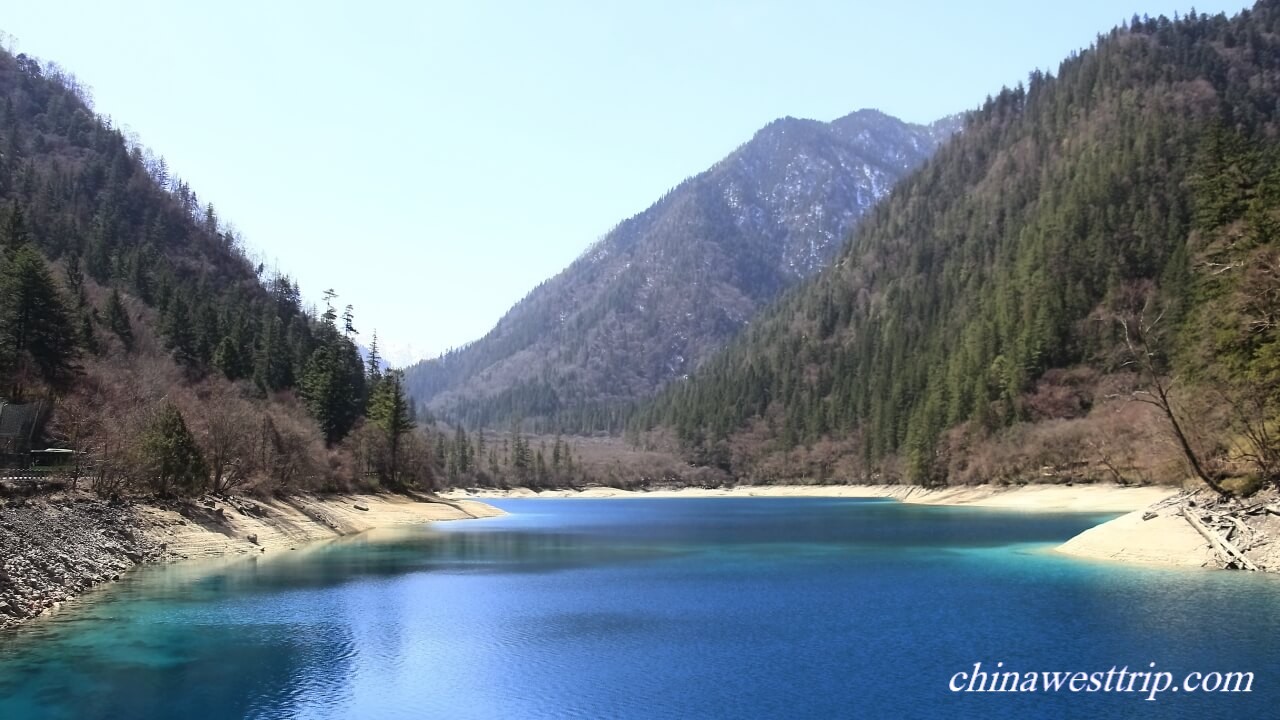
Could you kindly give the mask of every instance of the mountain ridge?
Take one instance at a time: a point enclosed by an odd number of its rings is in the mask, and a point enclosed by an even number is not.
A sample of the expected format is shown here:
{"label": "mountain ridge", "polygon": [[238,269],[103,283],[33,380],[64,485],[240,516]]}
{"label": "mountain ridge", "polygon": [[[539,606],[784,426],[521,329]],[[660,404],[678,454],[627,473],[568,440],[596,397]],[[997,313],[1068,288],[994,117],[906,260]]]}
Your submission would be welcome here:
{"label": "mountain ridge", "polygon": [[1139,18],[1100,36],[1093,46],[1064,60],[1055,76],[1033,70],[1026,84],[1004,89],[968,117],[964,131],[906,178],[868,215],[834,264],[765,312],[731,348],[637,413],[632,431],[672,432],[688,459],[764,483],[799,477],[941,483],[1054,476],[1084,480],[1181,481],[1187,469],[1211,486],[1225,478],[1275,478],[1280,464],[1271,429],[1279,418],[1277,357],[1275,244],[1280,236],[1280,118],[1280,4],[1265,0],[1236,15]]}
{"label": "mountain ridge", "polygon": [[877,110],[863,109],[829,122],[786,117],[772,121],[712,167],[681,182],[644,210],[620,222],[559,273],[535,287],[477,341],[406,369],[406,388],[433,411],[470,426],[501,424],[523,418],[538,420],[544,429],[618,430],[623,406],[690,372],[741,329],[760,307],[825,265],[838,250],[854,223],[902,174],[919,163],[958,126],[955,115],[925,126],[905,123]]}

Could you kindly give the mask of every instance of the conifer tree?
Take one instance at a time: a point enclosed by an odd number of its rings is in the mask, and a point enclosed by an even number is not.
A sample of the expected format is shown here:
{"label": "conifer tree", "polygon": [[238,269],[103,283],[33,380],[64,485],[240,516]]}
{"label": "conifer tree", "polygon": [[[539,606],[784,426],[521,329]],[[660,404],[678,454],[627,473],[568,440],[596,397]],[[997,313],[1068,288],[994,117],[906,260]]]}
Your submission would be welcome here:
{"label": "conifer tree", "polygon": [[120,340],[126,351],[132,351],[134,340],[131,323],[118,291],[113,289],[109,297],[105,313],[107,326]]}
{"label": "conifer tree", "polygon": [[382,360],[379,353],[377,333],[375,329],[370,345],[368,348],[366,366],[367,366],[366,375],[367,382],[370,387],[374,387],[381,378],[382,374]]}
{"label": "conifer tree", "polygon": [[89,312],[81,312],[79,316],[80,321],[79,334],[79,341],[82,347],[90,353],[94,355],[99,355],[102,350],[94,326],[93,320]]}
{"label": "conifer tree", "polygon": [[[354,344],[350,339],[338,333],[329,314],[325,313],[321,327],[319,345],[307,360],[301,378],[301,395],[310,413],[319,424],[327,442],[332,445],[345,437],[365,410],[366,392],[365,367]],[[333,291],[327,291],[328,298]]]}
{"label": "conifer tree", "polygon": [[388,475],[394,481],[398,480],[399,454],[403,438],[413,429],[414,425],[409,416],[409,406],[403,387],[403,377],[399,371],[393,371],[380,378],[371,395],[368,413],[369,421],[382,432],[387,443],[389,458]]}
{"label": "conifer tree", "polygon": [[204,487],[208,480],[208,469],[194,436],[190,432],[180,411],[170,403],[165,403],[154,416],[142,438],[141,450],[148,467],[152,489],[159,495],[168,496],[176,491],[185,494],[195,494]]}
{"label": "conifer tree", "polygon": [[229,380],[237,380],[244,376],[244,363],[240,353],[240,348],[230,335],[222,338],[214,352],[212,363]]}
{"label": "conifer tree", "polygon": [[[68,379],[74,370],[73,362],[77,349],[77,329],[46,264],[37,251],[27,243],[15,249],[0,269],[0,370],[10,376],[24,366],[31,366],[45,382],[60,384]],[[15,383],[10,389],[14,396],[20,395],[20,389]]]}
{"label": "conifer tree", "polygon": [[188,368],[194,366],[197,360],[195,344],[196,340],[193,330],[190,310],[187,302],[180,294],[172,300],[164,317],[163,326],[164,342],[166,349],[171,351],[175,362]]}

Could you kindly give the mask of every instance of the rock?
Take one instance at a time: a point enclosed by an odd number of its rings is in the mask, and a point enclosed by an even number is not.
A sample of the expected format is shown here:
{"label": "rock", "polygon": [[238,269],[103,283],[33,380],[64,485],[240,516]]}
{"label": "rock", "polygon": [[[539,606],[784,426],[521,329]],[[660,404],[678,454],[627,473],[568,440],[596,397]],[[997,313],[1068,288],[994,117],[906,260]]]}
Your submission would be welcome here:
{"label": "rock", "polygon": [[255,534],[249,534],[246,539],[250,542],[256,545],[258,544],[258,536]]}
{"label": "rock", "polygon": [[363,511],[368,511],[369,509],[368,507],[358,503],[353,505],[356,510]]}

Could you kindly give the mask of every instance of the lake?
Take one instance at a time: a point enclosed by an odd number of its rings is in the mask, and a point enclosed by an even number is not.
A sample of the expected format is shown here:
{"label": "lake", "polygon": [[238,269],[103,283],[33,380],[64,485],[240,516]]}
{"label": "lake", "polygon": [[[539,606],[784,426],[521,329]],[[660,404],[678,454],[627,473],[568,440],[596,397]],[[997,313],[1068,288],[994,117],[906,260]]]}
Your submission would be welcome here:
{"label": "lake", "polygon": [[[1193,718],[1274,716],[1280,676],[1280,577],[1132,567],[1056,556],[1051,547],[1110,515],[1052,514],[909,505],[880,499],[706,498],[700,499],[517,499],[493,501],[510,516],[372,533],[273,556],[144,568],[56,614],[0,637],[0,718],[417,718]],[[977,663],[1025,672],[1168,669],[1180,681],[1190,671],[1254,672],[1252,693],[1122,693],[953,693],[948,686]]]}

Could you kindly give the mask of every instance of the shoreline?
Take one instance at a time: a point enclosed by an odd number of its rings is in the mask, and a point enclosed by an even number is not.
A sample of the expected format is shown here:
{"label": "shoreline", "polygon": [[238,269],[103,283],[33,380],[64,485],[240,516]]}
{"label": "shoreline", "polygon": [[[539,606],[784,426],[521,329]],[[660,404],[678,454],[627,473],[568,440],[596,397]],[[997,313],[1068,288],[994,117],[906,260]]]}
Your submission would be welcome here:
{"label": "shoreline", "polygon": [[475,500],[379,493],[373,494],[313,495],[301,494],[281,499],[251,500],[232,497],[222,499],[206,498],[180,510],[144,505],[135,507],[141,529],[154,540],[163,544],[174,560],[295,550],[308,543],[358,534],[371,530],[423,523],[496,517],[506,513],[488,504]]}
{"label": "shoreline", "polygon": [[450,490],[440,496],[453,499],[580,498],[584,499],[746,497],[883,498],[918,504],[985,507],[1040,512],[1133,512],[1167,499],[1179,492],[1176,488],[1156,486],[1122,486],[1111,484],[1028,484],[1013,486],[980,485],[947,487],[935,489],[904,485],[747,485],[728,488],[663,488],[639,491],[600,487],[577,490],[546,490],[538,492],[527,488]]}
{"label": "shoreline", "polygon": [[525,488],[509,490],[449,491],[450,497],[513,498],[789,497],[884,498],[918,504],[977,507],[1028,512],[1090,512],[1123,514],[1087,530],[1052,548],[1052,552],[1081,559],[1173,568],[1218,568],[1212,548],[1181,515],[1182,505],[1175,501],[1181,490],[1172,487],[1148,486],[1030,484],[1017,486],[965,486],[936,489],[897,485],[807,485],[743,486],[715,489],[689,488],[634,491],[600,488],[535,492]]}
{"label": "shoreline", "polygon": [[1177,488],[1150,486],[1028,484],[1016,486],[979,485],[934,489],[900,485],[781,485],[722,488],[666,488],[638,491],[600,487],[536,492],[527,488],[450,490],[431,497],[388,494],[300,495],[262,500],[233,497],[210,497],[174,503],[111,503],[86,494],[30,500],[14,499],[0,505],[0,631],[51,612],[90,589],[114,581],[133,568],[147,564],[293,551],[308,545],[373,530],[433,522],[494,517],[507,514],[483,499],[552,498],[594,499],[756,497],[803,498],[881,498],[916,504],[977,507],[1023,512],[1083,512],[1120,514],[1054,547],[1053,552],[1086,559],[1181,568],[1215,567],[1213,550],[1181,515]]}
{"label": "shoreline", "polygon": [[499,516],[506,513],[481,501],[390,494],[300,495],[265,500],[211,496],[179,502],[110,502],[82,492],[30,499],[16,498],[0,501],[0,632],[54,611],[92,589],[115,581],[141,565],[292,551],[314,543],[383,528]]}

